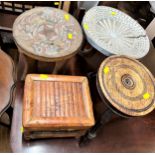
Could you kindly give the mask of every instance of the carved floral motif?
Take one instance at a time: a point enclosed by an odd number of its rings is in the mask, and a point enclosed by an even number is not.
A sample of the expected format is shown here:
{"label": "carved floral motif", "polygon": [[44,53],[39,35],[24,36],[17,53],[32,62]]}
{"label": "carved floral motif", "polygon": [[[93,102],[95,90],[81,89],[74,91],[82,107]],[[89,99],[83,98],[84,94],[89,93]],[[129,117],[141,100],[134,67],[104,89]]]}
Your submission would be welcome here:
{"label": "carved floral motif", "polygon": [[[81,32],[80,33],[77,31],[80,27],[77,22],[74,18],[69,15],[70,16],[69,21],[65,21],[64,15],[67,14],[63,11],[58,9],[52,8],[36,8],[29,11],[28,11],[17,18],[14,25],[14,36],[18,44],[22,46],[25,47],[25,46],[29,46],[31,47],[26,47],[27,50],[32,53],[35,54],[42,56],[51,56],[64,52],[68,52],[75,44],[75,40]],[[69,33],[71,33],[73,37],[72,39],[69,39],[68,36]],[[77,25],[79,28],[77,29]]]}

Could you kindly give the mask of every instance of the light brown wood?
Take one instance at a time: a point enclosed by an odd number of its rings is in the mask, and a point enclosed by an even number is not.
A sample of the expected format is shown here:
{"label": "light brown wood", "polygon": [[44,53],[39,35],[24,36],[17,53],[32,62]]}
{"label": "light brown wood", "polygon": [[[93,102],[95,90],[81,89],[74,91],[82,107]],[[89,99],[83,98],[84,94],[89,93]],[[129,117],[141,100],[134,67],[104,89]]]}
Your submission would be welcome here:
{"label": "light brown wood", "polygon": [[81,46],[83,39],[83,35],[82,30],[79,23],[78,22],[73,16],[62,10],[50,7],[38,7],[25,12],[18,17],[15,21],[13,27],[13,36],[14,38],[19,51],[32,58],[35,59],[42,61],[53,62],[61,60],[63,60],[72,56],[78,52]]}
{"label": "light brown wood", "polygon": [[58,8],[61,9],[62,5],[62,1],[59,1],[59,5]]}
{"label": "light brown wood", "polygon": [[86,77],[76,76],[49,75],[35,74],[28,74],[25,82],[24,97],[23,120],[24,134],[26,139],[38,137],[42,138],[51,137],[55,136],[62,137],[76,137],[84,134],[87,129],[94,125],[94,119],[91,99],[88,85],[88,81]]}
{"label": "light brown wood", "polygon": [[102,98],[105,97],[108,101],[108,105],[124,114],[131,116],[140,116],[145,115],[152,111],[154,109],[155,105],[155,86],[153,78],[153,76],[147,68],[139,62],[130,58],[123,56],[112,56],[104,60],[100,66],[98,73],[98,87],[100,94]]}
{"label": "light brown wood", "polygon": [[64,11],[69,12],[70,8],[70,5],[71,1],[64,1],[63,8]]}

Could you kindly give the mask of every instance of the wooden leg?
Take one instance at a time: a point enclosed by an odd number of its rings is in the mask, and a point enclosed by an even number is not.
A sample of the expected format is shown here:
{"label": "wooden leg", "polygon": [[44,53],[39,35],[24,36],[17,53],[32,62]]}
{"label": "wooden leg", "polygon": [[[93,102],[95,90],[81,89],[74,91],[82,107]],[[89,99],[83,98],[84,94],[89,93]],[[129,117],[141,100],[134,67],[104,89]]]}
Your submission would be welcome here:
{"label": "wooden leg", "polygon": [[55,63],[55,66],[53,71],[52,74],[58,74],[61,70],[62,69],[66,62],[66,60],[62,61],[59,61]]}
{"label": "wooden leg", "polygon": [[13,110],[14,109],[10,106],[6,111],[7,115],[8,114],[10,122],[10,127],[12,123]]}
{"label": "wooden leg", "polygon": [[82,146],[89,142],[90,140],[96,137],[98,130],[102,127],[108,122],[109,122],[114,114],[110,109],[107,109],[101,116],[100,118],[92,128],[82,137],[81,138],[79,142],[79,146]]}
{"label": "wooden leg", "polygon": [[94,49],[93,51],[93,48],[89,43],[85,41],[82,49],[81,48],[81,53],[80,51],[79,55],[84,56],[89,56],[87,57],[94,55],[95,51]]}
{"label": "wooden leg", "polygon": [[50,73],[54,70],[55,64],[54,62],[47,62],[37,61],[37,65],[38,73],[47,74],[52,74]]}
{"label": "wooden leg", "polygon": [[22,53],[20,53],[18,66],[17,71],[18,69],[18,80],[25,80],[26,75],[29,73],[35,73],[36,69],[36,60],[32,59],[28,57]]}
{"label": "wooden leg", "polygon": [[87,72],[87,77],[91,80],[95,78],[96,79],[97,72],[89,72],[88,74]]}
{"label": "wooden leg", "polygon": [[26,60],[27,66],[27,73],[35,73],[37,69],[37,65],[36,67],[37,63],[37,61],[25,55],[24,56]]}
{"label": "wooden leg", "polygon": [[55,74],[57,74],[62,71],[64,64],[65,66],[66,60],[62,61],[54,62],[44,62],[38,61],[38,67],[37,65],[38,69],[38,73],[47,74],[52,74],[50,73]]}
{"label": "wooden leg", "polygon": [[39,61],[32,59],[31,58],[27,56],[22,53],[20,53],[18,67],[18,80],[25,80],[26,75],[30,73],[51,74],[51,73],[54,74],[58,74],[61,70],[63,67],[64,64],[65,66],[66,61],[67,60],[55,62],[45,62]]}
{"label": "wooden leg", "polygon": [[3,41],[0,33],[0,46],[2,50],[4,50],[4,46]]}
{"label": "wooden leg", "polygon": [[26,66],[25,62],[26,64],[25,59],[22,53],[19,54],[19,59],[17,67],[17,80],[23,80],[23,78],[25,73],[24,69],[25,70],[27,69],[25,68]]}

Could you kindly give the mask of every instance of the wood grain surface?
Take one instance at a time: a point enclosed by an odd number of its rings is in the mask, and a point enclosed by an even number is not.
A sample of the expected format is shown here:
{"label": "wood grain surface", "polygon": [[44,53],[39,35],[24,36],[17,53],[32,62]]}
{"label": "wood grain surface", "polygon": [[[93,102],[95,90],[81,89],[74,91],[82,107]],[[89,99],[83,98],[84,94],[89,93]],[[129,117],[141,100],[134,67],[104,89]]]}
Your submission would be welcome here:
{"label": "wood grain surface", "polygon": [[29,131],[35,131],[42,135],[41,131],[46,131],[45,134],[56,136],[57,134],[60,138],[61,136],[60,130],[65,137],[65,130],[70,131],[70,133],[66,131],[66,136],[75,135],[73,132],[75,130],[80,131],[84,134],[83,130],[89,128],[94,125],[94,119],[93,115],[92,102],[90,96],[87,78],[79,76],[67,76],[55,75],[31,74],[27,75],[25,83],[24,96],[23,120],[23,124],[25,135],[27,135]]}
{"label": "wood grain surface", "polygon": [[98,86],[101,96],[104,95],[109,102],[110,106],[111,105],[119,111],[130,116],[140,116],[145,115],[152,111],[154,109],[155,105],[155,88],[153,76],[148,69],[139,62],[130,58],[123,56],[111,56],[103,61],[99,68],[98,77],[99,84]]}

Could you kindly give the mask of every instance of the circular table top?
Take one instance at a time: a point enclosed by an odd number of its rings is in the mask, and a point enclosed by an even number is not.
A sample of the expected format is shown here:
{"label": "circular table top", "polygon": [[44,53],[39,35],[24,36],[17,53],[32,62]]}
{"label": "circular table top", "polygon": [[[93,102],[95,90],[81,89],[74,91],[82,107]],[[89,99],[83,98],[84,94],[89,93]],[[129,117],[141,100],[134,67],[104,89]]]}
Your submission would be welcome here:
{"label": "circular table top", "polygon": [[102,53],[108,56],[111,55],[115,54],[120,55],[125,55],[134,58],[138,59],[144,57],[148,52],[150,47],[150,43],[145,31],[139,23],[126,14],[116,9],[110,7],[102,6],[95,6],[86,12],[85,16],[83,18],[82,25],[88,41],[92,46]]}
{"label": "circular table top", "polygon": [[123,113],[124,114],[131,116],[139,116],[147,114],[153,110],[155,106],[155,88],[154,79],[152,75],[146,67],[136,60],[134,60],[128,57],[124,56],[111,56],[103,61],[99,69],[98,76],[98,78],[100,94],[103,94],[106,99],[108,100],[109,104],[117,110]]}
{"label": "circular table top", "polygon": [[81,28],[78,22],[73,16],[62,10],[50,7],[38,7],[36,8],[35,8],[25,12],[18,17],[15,21],[13,27],[13,36],[17,45],[22,51],[25,54],[33,58],[44,60],[53,60],[62,59],[66,57],[69,57],[77,52],[81,45],[83,40],[83,36]]}

